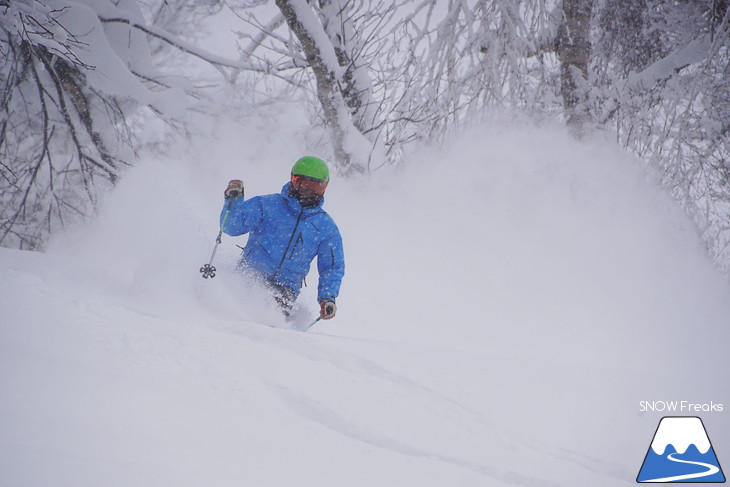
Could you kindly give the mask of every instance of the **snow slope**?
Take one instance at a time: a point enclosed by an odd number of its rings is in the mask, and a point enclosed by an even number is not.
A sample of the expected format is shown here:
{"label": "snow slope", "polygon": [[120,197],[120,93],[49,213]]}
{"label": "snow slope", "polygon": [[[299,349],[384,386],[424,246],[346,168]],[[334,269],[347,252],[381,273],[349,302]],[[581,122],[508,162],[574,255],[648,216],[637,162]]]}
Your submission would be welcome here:
{"label": "snow slope", "polygon": [[[681,212],[628,157],[604,142],[575,143],[560,130],[488,125],[454,142],[448,150],[417,153],[405,169],[377,171],[369,181],[349,182],[333,177],[326,205],[343,232],[348,265],[337,318],[303,333],[282,328],[275,310],[231,271],[244,240],[225,237],[215,263],[220,272],[214,280],[202,280],[197,271],[212,252],[223,189],[229,178],[243,177],[248,196],[279,190],[303,145],[296,116],[283,129],[252,122],[244,130],[225,123],[209,130],[217,136],[193,141],[176,154],[142,160],[109,196],[95,221],[58,237],[46,254],[0,249],[0,391],[0,484],[7,486],[260,486],[315,485],[611,486],[632,484],[661,413],[639,414],[639,401],[673,399],[727,403],[729,289],[708,263]],[[725,412],[703,415],[719,457],[730,450],[730,423]],[[314,311],[315,273],[299,301]]]}

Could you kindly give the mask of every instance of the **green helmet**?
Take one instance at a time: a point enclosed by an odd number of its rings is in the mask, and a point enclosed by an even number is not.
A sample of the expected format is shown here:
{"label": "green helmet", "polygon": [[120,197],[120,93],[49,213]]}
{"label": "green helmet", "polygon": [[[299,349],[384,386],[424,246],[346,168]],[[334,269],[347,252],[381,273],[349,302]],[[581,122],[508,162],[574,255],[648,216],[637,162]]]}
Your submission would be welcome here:
{"label": "green helmet", "polygon": [[292,169],[291,174],[305,176],[326,182],[329,182],[329,170],[327,164],[322,159],[311,156],[306,156],[297,160]]}

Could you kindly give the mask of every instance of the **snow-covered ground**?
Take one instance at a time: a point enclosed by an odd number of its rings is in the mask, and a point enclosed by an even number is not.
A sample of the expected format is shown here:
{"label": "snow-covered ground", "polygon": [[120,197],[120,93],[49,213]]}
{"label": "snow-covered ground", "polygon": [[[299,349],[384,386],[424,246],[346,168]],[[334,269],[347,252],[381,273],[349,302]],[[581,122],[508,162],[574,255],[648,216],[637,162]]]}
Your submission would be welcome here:
{"label": "snow-covered ground", "polygon": [[[201,279],[197,269],[211,257],[224,186],[231,177],[245,180],[247,196],[279,191],[304,143],[296,132],[255,122],[240,130],[222,122],[216,137],[196,142],[162,158],[144,157],[105,201],[96,220],[57,237],[46,254],[0,249],[0,484],[4,486],[408,486],[613,486],[633,483],[662,412],[640,413],[639,401],[672,400],[725,403],[725,412],[700,413],[721,463],[730,452],[730,400],[728,396],[730,288],[711,267],[682,212],[639,170],[636,162],[605,142],[574,143],[560,130],[489,125],[454,141],[448,150],[415,153],[406,168],[378,170],[368,181],[331,180],[325,205],[340,226],[345,242],[347,271],[335,319],[303,333],[283,328],[275,310],[231,271],[245,239],[225,237],[215,262],[220,272],[214,280]],[[314,314],[315,270],[300,300]]]}

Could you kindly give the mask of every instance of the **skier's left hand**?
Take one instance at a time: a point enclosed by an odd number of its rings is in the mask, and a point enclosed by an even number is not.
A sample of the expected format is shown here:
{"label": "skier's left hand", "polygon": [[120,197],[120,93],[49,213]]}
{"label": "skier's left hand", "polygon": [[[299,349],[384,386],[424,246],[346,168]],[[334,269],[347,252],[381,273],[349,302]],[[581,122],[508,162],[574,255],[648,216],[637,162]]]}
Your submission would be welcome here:
{"label": "skier's left hand", "polygon": [[326,300],[321,302],[320,316],[323,320],[327,320],[333,318],[336,313],[336,307],[335,303],[331,301]]}

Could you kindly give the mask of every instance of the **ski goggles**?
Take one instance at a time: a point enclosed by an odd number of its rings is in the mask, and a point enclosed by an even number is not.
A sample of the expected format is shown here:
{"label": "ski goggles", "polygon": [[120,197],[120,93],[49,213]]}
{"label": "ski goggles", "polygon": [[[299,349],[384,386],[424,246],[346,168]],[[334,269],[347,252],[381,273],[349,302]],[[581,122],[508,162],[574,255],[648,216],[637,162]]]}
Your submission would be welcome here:
{"label": "ski goggles", "polygon": [[300,194],[322,196],[326,189],[328,183],[325,181],[302,175],[291,175],[291,181],[293,186]]}

